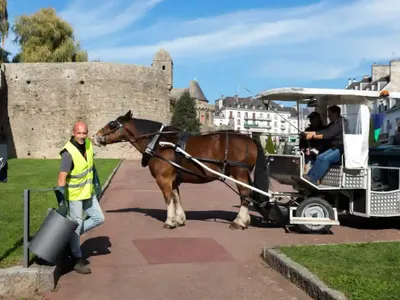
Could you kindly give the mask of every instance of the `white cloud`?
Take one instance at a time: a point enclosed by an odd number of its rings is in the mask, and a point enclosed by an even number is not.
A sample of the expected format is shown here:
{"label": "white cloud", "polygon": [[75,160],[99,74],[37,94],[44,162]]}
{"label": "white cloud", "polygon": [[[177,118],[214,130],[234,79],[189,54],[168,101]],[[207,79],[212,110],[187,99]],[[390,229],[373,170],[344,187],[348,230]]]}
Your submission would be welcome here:
{"label": "white cloud", "polygon": [[[128,7],[122,8],[118,5],[118,1],[82,1],[76,0],[66,9],[60,13],[60,18],[61,17],[73,25],[76,36],[79,40],[87,40],[109,35],[125,29],[145,16],[150,10],[163,1],[164,0],[138,0],[130,1]],[[84,6],[85,4],[95,8],[93,9]]]}
{"label": "white cloud", "polygon": [[[95,10],[76,13],[80,10],[75,7],[69,11],[70,21],[78,31],[83,42],[92,37],[102,37],[103,46],[90,49],[90,56],[95,55],[106,61],[129,61],[134,62],[151,59],[157,49],[163,48],[169,51],[175,61],[200,61],[237,57],[246,61],[253,76],[278,77],[307,77],[315,79],[332,79],[340,77],[358,67],[362,59],[371,60],[389,59],[394,51],[400,54],[400,40],[398,36],[400,25],[398,18],[400,11],[400,0],[370,0],[322,2],[314,5],[281,9],[255,9],[234,12],[219,16],[189,20],[175,20],[165,19],[147,28],[131,29],[129,34],[124,33],[134,22],[141,18],[160,2],[156,0],[146,2],[137,0],[122,13],[111,14],[113,4],[106,4]],[[134,41],[130,46],[126,41]],[[142,44],[134,43],[142,40]],[[69,16],[66,11],[63,16]],[[134,14],[132,8],[135,4]]]}

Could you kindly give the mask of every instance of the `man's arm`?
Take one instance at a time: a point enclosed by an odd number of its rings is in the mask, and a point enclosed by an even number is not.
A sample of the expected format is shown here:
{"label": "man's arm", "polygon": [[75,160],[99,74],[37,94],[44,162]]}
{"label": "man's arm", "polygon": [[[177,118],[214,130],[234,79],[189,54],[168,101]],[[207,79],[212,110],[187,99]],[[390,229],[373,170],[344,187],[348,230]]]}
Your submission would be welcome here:
{"label": "man's arm", "polygon": [[312,139],[310,138],[317,139],[331,139],[338,135],[338,134],[343,131],[341,122],[336,122],[332,124],[332,125],[325,129],[315,132],[305,132],[307,135],[307,139]]}
{"label": "man's arm", "polygon": [[60,169],[58,177],[57,184],[60,187],[65,187],[66,183],[66,178],[72,169],[72,165],[73,161],[72,160],[72,156],[66,151],[64,151],[61,155],[61,160]]}

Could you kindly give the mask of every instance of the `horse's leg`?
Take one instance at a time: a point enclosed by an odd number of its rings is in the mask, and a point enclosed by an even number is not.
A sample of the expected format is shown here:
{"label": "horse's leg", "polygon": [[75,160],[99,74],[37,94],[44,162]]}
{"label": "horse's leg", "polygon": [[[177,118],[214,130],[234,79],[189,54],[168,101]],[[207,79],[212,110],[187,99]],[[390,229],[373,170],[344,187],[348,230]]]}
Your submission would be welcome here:
{"label": "horse's leg", "polygon": [[[251,196],[251,191],[247,188],[241,185],[237,184],[237,187],[240,194],[241,205],[237,216],[235,220],[231,223],[230,228],[233,229],[246,229],[250,223],[251,219],[249,212],[249,207],[250,201],[247,199]],[[248,175],[247,170],[243,169],[236,169],[232,175],[235,179],[243,182],[250,185],[250,183],[248,179]]]}
{"label": "horse's leg", "polygon": [[165,202],[167,206],[167,218],[164,224],[163,228],[168,229],[172,229],[176,227],[176,220],[175,205],[173,199],[172,181],[171,178],[166,177],[162,176],[157,176],[156,179],[157,183],[161,190],[163,194]]}
{"label": "horse's leg", "polygon": [[176,218],[177,226],[184,226],[186,221],[186,216],[183,208],[181,203],[181,199],[179,190],[179,186],[178,186],[175,181],[173,184],[173,189],[172,194],[173,192],[173,197],[175,208]]}

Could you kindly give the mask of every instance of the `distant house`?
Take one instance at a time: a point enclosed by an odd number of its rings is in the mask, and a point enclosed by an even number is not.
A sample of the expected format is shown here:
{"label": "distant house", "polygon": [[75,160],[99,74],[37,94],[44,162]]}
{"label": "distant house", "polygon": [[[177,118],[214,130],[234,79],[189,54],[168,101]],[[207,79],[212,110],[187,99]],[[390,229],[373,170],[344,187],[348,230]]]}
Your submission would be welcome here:
{"label": "distant house", "polygon": [[249,97],[245,98],[239,97],[238,95],[225,97],[223,95],[215,101],[214,125],[221,128],[230,128],[254,136],[267,136],[270,134],[278,139],[292,136],[294,140],[297,139],[298,133],[297,129],[304,130],[309,122],[307,117],[310,112],[307,109],[300,111],[300,123],[298,123],[298,113],[295,107],[286,107],[271,101],[267,108],[260,100]]}
{"label": "distant house", "polygon": [[362,79],[358,82],[354,77],[353,79],[349,78],[349,81],[345,89],[373,91],[381,91],[385,90],[389,92],[389,97],[373,105],[373,113],[385,112],[386,116],[382,127],[381,136],[386,140],[389,136],[393,135],[398,125],[400,125],[400,99],[397,99],[390,97],[390,93],[396,92],[400,92],[400,60],[393,60],[386,64],[373,64],[371,67],[371,75],[364,75]]}

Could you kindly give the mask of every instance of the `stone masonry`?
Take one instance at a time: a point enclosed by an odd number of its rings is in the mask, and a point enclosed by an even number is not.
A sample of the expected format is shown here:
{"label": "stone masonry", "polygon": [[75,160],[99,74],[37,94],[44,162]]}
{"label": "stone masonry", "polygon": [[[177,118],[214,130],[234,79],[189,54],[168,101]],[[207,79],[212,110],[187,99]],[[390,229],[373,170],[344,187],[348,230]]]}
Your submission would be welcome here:
{"label": "stone masonry", "polygon": [[[88,123],[90,136],[107,123],[131,109],[135,117],[144,118],[169,123],[171,115],[170,110],[170,91],[173,86],[172,78],[173,68],[173,62],[168,52],[161,50],[156,53],[151,66],[146,66],[99,62],[75,63],[19,63],[3,64],[1,68],[0,112],[0,144],[2,138],[7,140],[9,151],[9,157],[28,158],[58,158],[60,149],[69,138],[73,124],[76,120],[82,120]],[[115,158],[136,159],[140,158],[139,152],[127,143],[120,143],[101,148],[95,148],[97,158]]]}

